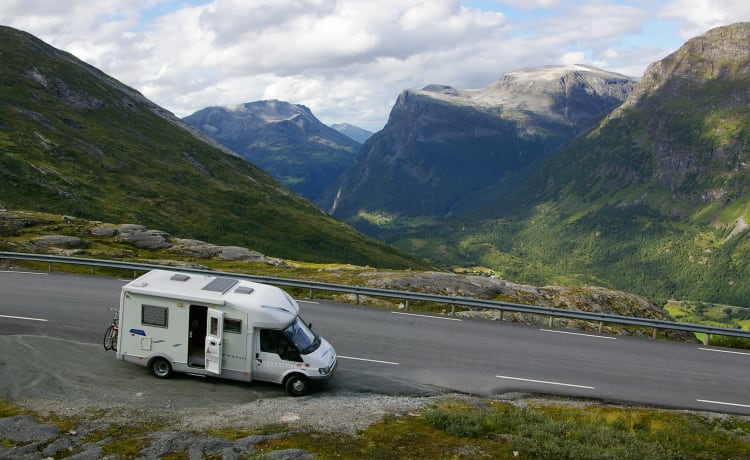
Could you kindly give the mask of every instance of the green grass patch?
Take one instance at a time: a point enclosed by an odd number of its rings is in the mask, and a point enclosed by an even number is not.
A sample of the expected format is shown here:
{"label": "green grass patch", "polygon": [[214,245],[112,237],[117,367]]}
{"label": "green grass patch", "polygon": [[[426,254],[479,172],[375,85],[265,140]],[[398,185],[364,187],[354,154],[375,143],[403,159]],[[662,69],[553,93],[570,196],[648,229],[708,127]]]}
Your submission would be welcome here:
{"label": "green grass patch", "polygon": [[746,438],[750,430],[747,418],[731,417],[711,417],[656,410],[594,405],[581,408],[564,405],[517,406],[503,402],[474,400],[470,402],[446,400],[427,408],[420,414],[390,416],[354,436],[322,433],[296,433],[258,445],[260,452],[293,448],[304,449],[322,459],[353,459],[358,458],[381,459],[466,459],[483,458],[506,459],[516,458],[535,459],[741,459],[750,457],[750,444]]}

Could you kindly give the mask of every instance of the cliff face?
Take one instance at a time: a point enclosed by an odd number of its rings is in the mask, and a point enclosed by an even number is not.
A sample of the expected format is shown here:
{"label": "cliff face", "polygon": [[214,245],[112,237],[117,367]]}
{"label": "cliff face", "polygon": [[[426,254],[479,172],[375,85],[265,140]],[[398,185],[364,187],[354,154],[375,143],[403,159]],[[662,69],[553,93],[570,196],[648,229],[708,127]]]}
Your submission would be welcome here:
{"label": "cliff face", "polygon": [[670,189],[676,198],[688,200],[692,203],[724,202],[747,192],[746,187],[748,177],[750,113],[747,108],[750,104],[750,23],[742,23],[712,30],[687,42],[676,52],[649,66],[641,82],[621,108],[610,117],[619,124],[635,125],[637,119],[648,120],[643,126],[643,136],[631,136],[630,142],[642,143],[646,138],[648,148],[641,149],[652,164],[651,175],[661,185]]}
{"label": "cliff face", "polygon": [[321,204],[339,218],[350,220],[363,212],[402,216],[428,216],[437,217],[482,205],[483,190],[513,178],[517,172],[543,157],[557,152],[576,136],[590,128],[621,103],[636,84],[631,78],[583,66],[528,68],[508,74],[498,81],[480,90],[462,90],[443,85],[430,85],[420,90],[406,90],[398,97],[386,126],[367,141],[357,162],[324,197]]}

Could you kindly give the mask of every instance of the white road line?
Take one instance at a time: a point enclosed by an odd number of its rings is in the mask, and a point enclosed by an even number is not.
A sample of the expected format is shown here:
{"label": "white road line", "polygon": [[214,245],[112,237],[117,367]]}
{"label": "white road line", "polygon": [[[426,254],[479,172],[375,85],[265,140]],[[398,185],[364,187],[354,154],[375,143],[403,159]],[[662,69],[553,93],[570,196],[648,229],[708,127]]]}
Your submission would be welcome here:
{"label": "white road line", "polygon": [[697,349],[705,351],[718,352],[732,354],[746,355],[750,356],[750,352],[744,352],[725,350],[713,349],[700,347]]}
{"label": "white road line", "polygon": [[729,406],[746,408],[750,408],[750,405],[744,404],[725,402],[708,400],[698,399],[695,401],[709,404],[722,405]]}
{"label": "white road line", "polygon": [[456,318],[450,318],[435,316],[417,314],[401,312],[392,312],[390,313],[409,316],[413,316],[427,318],[444,320],[455,321],[462,321],[462,319]]}
{"label": "white road line", "polygon": [[0,318],[16,319],[23,320],[36,321],[45,322],[49,321],[47,319],[37,318],[26,317],[16,316],[4,315],[0,315]]}
{"label": "white road line", "polygon": [[344,359],[361,361],[377,363],[382,364],[395,365],[399,365],[399,363],[395,362],[377,360],[346,356],[338,355],[338,358]]}
{"label": "white road line", "polygon": [[303,300],[297,299],[296,301],[299,303],[306,303],[315,304],[319,304],[319,302],[317,301]]}
{"label": "white road line", "polygon": [[616,340],[616,337],[601,336],[599,335],[580,333],[571,332],[555,330],[543,329],[539,329],[540,331],[553,333],[573,335],[588,337],[595,338],[612,340]]}
{"label": "white road line", "polygon": [[497,378],[520,381],[545,384],[561,386],[580,388],[587,389],[595,389],[595,387],[589,386],[570,384],[558,382],[546,381],[530,379],[514,377],[505,376],[497,375]]}
{"label": "white road line", "polygon": [[8,273],[19,274],[38,275],[47,275],[47,273],[41,272],[29,272],[19,271],[7,270],[5,271],[0,271],[0,273]]}

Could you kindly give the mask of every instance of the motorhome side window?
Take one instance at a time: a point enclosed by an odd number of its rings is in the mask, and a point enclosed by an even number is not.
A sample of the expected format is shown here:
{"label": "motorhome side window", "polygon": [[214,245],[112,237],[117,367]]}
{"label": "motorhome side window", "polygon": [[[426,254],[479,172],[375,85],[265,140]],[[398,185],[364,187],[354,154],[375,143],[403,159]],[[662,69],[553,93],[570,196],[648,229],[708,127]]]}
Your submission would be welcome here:
{"label": "motorhome side window", "polygon": [[147,325],[167,328],[168,324],[168,308],[143,304],[142,307],[142,319],[141,321],[143,325]]}
{"label": "motorhome side window", "polygon": [[224,332],[237,333],[241,333],[242,329],[242,321],[238,319],[224,318],[223,327]]}

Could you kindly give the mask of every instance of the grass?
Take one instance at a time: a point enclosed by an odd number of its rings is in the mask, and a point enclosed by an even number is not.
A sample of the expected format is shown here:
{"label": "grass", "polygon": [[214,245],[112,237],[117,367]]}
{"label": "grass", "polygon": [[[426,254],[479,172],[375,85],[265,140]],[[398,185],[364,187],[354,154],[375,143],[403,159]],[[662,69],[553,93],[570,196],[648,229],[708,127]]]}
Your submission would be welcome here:
{"label": "grass", "polygon": [[304,449],[322,459],[457,459],[482,458],[505,459],[521,458],[529,459],[741,459],[750,457],[750,443],[747,439],[750,423],[747,418],[711,416],[649,409],[599,405],[580,407],[563,404],[519,406],[503,402],[484,400],[467,401],[447,399],[416,414],[389,416],[354,436],[328,433],[294,433],[256,445],[261,453],[282,449]]}

